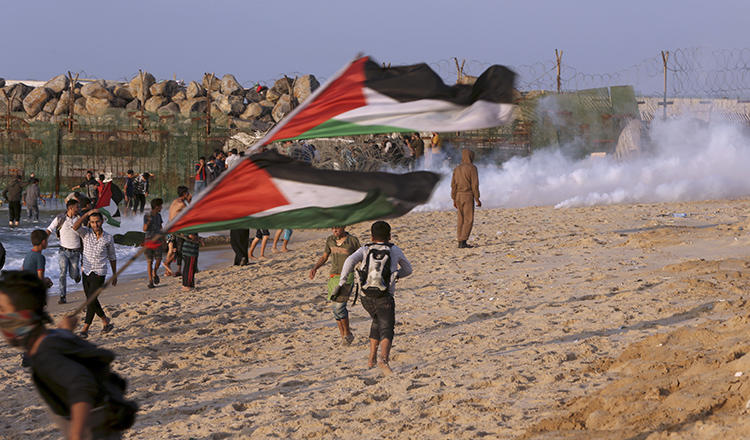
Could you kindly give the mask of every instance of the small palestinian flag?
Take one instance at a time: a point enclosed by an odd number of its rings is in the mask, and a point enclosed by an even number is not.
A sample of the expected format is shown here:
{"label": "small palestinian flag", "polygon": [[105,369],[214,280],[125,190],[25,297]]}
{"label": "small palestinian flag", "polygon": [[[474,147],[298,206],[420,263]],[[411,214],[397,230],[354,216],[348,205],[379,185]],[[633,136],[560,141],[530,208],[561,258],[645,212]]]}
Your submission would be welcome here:
{"label": "small palestinian flag", "polygon": [[197,197],[174,219],[163,228],[168,232],[193,232],[253,228],[289,228],[293,229],[322,228],[352,224],[366,220],[400,216],[428,200],[440,176],[430,172],[414,172],[401,175],[379,172],[352,172],[317,169],[304,162],[296,161],[271,151],[244,158],[225,172]]}
{"label": "small palestinian flag", "polygon": [[107,181],[100,186],[100,193],[95,207],[106,219],[107,223],[118,228],[120,225],[120,214],[118,204],[124,199],[124,195],[119,187],[110,181]]}
{"label": "small palestinian flag", "polygon": [[477,79],[474,85],[460,84],[449,86],[425,63],[406,66],[382,67],[368,57],[362,57],[350,63],[284,119],[255,146],[257,147],[281,140],[317,138],[379,133],[433,131],[439,132],[462,131],[500,126],[508,122],[512,116],[515,73],[504,66],[496,65],[490,66]]}

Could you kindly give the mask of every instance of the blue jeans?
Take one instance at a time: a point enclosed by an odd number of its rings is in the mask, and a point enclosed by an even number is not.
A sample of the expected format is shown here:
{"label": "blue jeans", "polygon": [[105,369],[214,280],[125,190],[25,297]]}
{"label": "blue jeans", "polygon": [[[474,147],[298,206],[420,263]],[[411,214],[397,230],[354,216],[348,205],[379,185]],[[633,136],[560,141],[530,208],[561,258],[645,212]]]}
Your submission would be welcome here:
{"label": "blue jeans", "polygon": [[59,283],[61,297],[66,297],[66,283],[67,275],[69,274],[71,278],[77,283],[81,281],[80,265],[81,257],[81,251],[77,250],[72,251],[64,249],[60,249],[58,253],[58,261],[60,270]]}
{"label": "blue jeans", "polygon": [[194,195],[197,194],[206,187],[206,181],[195,181],[194,186]]}

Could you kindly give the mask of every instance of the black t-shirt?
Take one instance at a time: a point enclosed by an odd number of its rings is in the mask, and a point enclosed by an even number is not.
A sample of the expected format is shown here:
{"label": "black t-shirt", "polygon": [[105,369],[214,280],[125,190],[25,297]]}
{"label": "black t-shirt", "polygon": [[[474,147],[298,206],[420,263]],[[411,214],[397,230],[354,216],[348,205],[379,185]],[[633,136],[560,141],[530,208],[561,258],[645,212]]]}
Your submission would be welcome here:
{"label": "black t-shirt", "polygon": [[101,403],[103,394],[96,376],[107,374],[109,365],[115,357],[114,353],[108,350],[99,348],[92,344],[79,338],[69,331],[57,329],[50,330],[35,354],[31,356],[32,378],[40,395],[55,414],[66,417],[70,416],[70,408],[74,403],[86,402],[95,407]]}

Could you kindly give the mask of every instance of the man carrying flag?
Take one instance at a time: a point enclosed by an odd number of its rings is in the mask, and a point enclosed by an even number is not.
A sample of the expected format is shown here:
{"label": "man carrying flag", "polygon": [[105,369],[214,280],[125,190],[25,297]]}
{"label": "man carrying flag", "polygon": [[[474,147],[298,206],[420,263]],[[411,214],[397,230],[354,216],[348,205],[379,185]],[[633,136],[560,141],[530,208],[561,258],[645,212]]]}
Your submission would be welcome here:
{"label": "man carrying flag", "polygon": [[98,189],[98,196],[95,208],[105,217],[108,224],[116,227],[120,227],[120,214],[118,204],[124,199],[124,195],[119,187],[112,182],[112,172],[99,175],[100,183]]}

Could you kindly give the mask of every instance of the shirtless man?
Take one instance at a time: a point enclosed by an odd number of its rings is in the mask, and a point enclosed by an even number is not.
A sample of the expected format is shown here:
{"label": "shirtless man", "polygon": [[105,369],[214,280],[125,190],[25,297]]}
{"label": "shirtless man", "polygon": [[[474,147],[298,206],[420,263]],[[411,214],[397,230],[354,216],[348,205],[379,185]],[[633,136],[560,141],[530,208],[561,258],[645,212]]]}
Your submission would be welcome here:
{"label": "shirtless man", "polygon": [[[163,262],[167,276],[172,276],[179,277],[182,271],[181,265],[182,261],[181,249],[184,238],[169,234],[167,238],[168,246],[168,251],[166,259]],[[186,186],[178,186],[177,191],[178,197],[170,204],[169,213],[169,221],[172,221],[189,203],[193,199]],[[176,258],[177,262],[177,271],[172,271],[170,265]]]}

